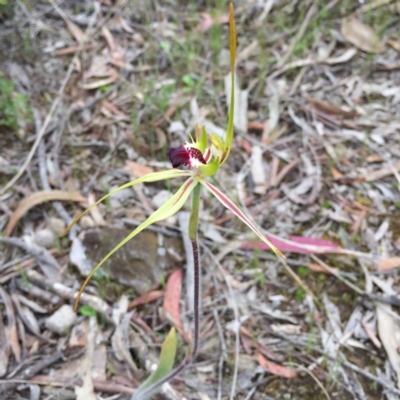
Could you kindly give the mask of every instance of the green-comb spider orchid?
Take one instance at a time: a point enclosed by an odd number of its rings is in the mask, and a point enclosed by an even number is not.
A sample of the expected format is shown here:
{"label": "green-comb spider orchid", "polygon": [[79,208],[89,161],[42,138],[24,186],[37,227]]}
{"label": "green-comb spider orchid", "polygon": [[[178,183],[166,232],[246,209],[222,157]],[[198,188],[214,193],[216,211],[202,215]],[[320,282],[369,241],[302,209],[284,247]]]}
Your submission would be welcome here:
{"label": "green-comb spider orchid", "polygon": [[[181,177],[188,177],[186,181],[173,196],[173,197],[157,210],[104,257],[88,276],[82,286],[75,301],[75,311],[82,293],[88,283],[95,273],[109,257],[136,235],[150,225],[158,221],[166,219],[178,212],[185,203],[189,196],[193,191],[192,210],[189,225],[189,235],[193,245],[195,286],[194,301],[194,321],[193,344],[190,352],[180,366],[156,382],[141,389],[136,398],[142,398],[146,396],[157,387],[182,371],[193,360],[197,353],[199,340],[199,289],[200,273],[197,237],[198,218],[200,195],[200,190],[202,186],[208,189],[225,207],[229,209],[245,223],[248,227],[278,255],[283,256],[280,251],[267,240],[265,236],[240,209],[221,191],[205,179],[215,174],[228,158],[232,145],[233,140],[234,92],[234,76],[236,49],[236,34],[233,5],[230,3],[230,55],[231,91],[229,115],[225,141],[215,134],[208,136],[205,127],[196,124],[195,131],[195,139],[191,138],[191,142],[176,148],[171,148],[168,154],[174,169],[148,174],[138,179],[123,185],[103,197],[92,205],[78,217],[72,223],[65,231],[63,235],[84,215],[101,202],[110,196],[119,191],[137,184],[145,182],[152,182]],[[181,166],[187,166],[188,170],[176,169]]]}

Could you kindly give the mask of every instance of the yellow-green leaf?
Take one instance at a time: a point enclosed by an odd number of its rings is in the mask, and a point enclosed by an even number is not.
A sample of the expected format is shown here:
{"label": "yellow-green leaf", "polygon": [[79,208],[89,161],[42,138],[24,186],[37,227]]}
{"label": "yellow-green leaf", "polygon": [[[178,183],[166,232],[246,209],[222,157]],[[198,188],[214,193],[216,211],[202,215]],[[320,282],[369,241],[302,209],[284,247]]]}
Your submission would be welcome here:
{"label": "yellow-green leaf", "polygon": [[161,380],[167,376],[172,369],[174,362],[176,354],[177,344],[177,335],[174,327],[172,327],[164,342],[162,346],[159,362],[155,371],[137,390],[134,397],[135,400],[143,400],[153,392],[148,392],[144,398],[140,395],[147,389],[156,384]]}

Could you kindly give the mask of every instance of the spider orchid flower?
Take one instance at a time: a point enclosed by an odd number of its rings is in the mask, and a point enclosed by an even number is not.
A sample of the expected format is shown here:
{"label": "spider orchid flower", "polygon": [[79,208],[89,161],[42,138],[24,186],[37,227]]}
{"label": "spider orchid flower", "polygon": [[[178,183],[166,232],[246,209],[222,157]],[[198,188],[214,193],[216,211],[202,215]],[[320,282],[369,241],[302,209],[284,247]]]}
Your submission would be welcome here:
{"label": "spider orchid flower", "polygon": [[[267,240],[265,236],[260,230],[245,214],[238,206],[216,187],[204,179],[215,174],[228,158],[232,146],[233,138],[234,95],[234,74],[236,50],[236,33],[232,3],[230,9],[230,53],[231,93],[228,123],[225,140],[214,134],[208,135],[204,126],[195,125],[195,140],[191,136],[191,141],[176,148],[171,148],[168,153],[173,169],[148,174],[138,179],[125,184],[102,197],[75,219],[63,233],[64,236],[76,222],[93,208],[110,196],[122,190],[140,183],[155,182],[175,178],[186,177],[187,179],[170,200],[158,209],[106,255],[87,277],[77,296],[74,309],[77,309],[80,297],[84,289],[97,270],[120,248],[140,232],[150,225],[170,217],[181,209],[196,186],[201,185],[210,191],[221,203],[238,217],[264,242],[278,255],[283,256],[281,252]],[[186,170],[177,169],[182,166],[187,167]]]}

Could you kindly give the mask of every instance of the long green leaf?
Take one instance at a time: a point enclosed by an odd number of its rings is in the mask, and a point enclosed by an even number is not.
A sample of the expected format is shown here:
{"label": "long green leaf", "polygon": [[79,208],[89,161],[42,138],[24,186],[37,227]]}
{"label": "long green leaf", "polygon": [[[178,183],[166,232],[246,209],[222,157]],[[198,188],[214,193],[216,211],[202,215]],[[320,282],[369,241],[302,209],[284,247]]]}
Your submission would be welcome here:
{"label": "long green leaf", "polygon": [[[176,353],[177,345],[177,335],[174,327],[172,327],[163,344],[161,350],[159,362],[156,369],[153,373],[137,390],[132,399],[139,400],[145,400],[141,395],[145,389],[147,389],[154,385],[168,375],[172,369],[174,362]],[[146,397],[151,394],[153,393],[151,391]]]}

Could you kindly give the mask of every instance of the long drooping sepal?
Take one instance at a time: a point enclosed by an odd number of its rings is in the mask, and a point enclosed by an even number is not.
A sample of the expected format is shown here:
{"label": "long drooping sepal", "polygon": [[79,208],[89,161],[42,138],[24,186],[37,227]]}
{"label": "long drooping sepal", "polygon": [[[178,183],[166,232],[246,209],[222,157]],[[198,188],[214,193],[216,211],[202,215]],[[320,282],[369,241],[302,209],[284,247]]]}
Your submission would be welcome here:
{"label": "long drooping sepal", "polygon": [[200,183],[206,187],[225,207],[229,209],[238,217],[250,228],[256,233],[259,238],[264,242],[279,256],[284,257],[280,250],[275,247],[265,236],[252,222],[244,213],[241,209],[237,206],[224,194],[218,189],[210,183],[204,180],[200,180]]}
{"label": "long drooping sepal", "polygon": [[79,302],[80,297],[88,283],[99,268],[120,248],[140,232],[150,225],[158,221],[166,219],[173,215],[180,210],[195,187],[198,183],[198,180],[191,178],[186,181],[174,195],[174,196],[158,209],[146,220],[141,224],[132,232],[108,253],[92,271],[85,280],[79,292],[74,305],[74,310],[76,310]]}
{"label": "long drooping sepal", "polygon": [[231,84],[231,91],[229,112],[228,123],[225,142],[225,148],[222,156],[220,165],[224,164],[229,155],[231,148],[233,140],[233,134],[234,126],[233,128],[234,112],[234,103],[235,95],[234,91],[235,83],[235,69],[236,47],[236,30],[234,16],[234,8],[232,3],[230,3],[230,13],[229,17],[230,33],[230,62]]}
{"label": "long drooping sepal", "polygon": [[70,230],[72,226],[76,223],[86,214],[92,209],[107,198],[112,195],[122,190],[130,187],[140,183],[160,181],[183,176],[190,176],[192,172],[176,169],[171,170],[163,171],[148,174],[136,180],[127,183],[117,188],[101,198],[93,204],[77,217],[73,221],[64,231],[61,236],[64,236]]}

